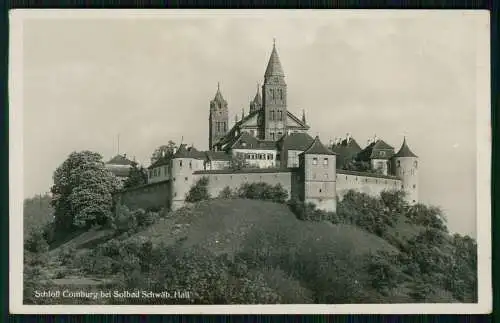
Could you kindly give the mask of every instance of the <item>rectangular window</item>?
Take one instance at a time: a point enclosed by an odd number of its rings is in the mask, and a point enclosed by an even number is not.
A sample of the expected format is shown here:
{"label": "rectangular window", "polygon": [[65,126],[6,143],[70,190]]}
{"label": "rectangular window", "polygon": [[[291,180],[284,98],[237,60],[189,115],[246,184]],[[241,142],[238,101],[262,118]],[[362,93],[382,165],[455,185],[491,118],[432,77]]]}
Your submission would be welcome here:
{"label": "rectangular window", "polygon": [[315,156],[313,159],[313,165],[317,165],[318,160]]}
{"label": "rectangular window", "polygon": [[272,140],[276,139],[275,138],[275,133],[273,132],[270,133]]}
{"label": "rectangular window", "polygon": [[326,165],[328,165],[328,158],[324,158],[323,164]]}
{"label": "rectangular window", "polygon": [[273,109],[271,112],[271,120],[275,120],[275,112]]}
{"label": "rectangular window", "polygon": [[179,161],[179,166],[182,167],[182,160]]}
{"label": "rectangular window", "polygon": [[227,123],[225,122],[223,122],[223,127],[224,125],[223,129],[224,127],[224,132],[228,131],[227,130]]}
{"label": "rectangular window", "polygon": [[192,169],[192,162],[190,160],[189,165],[190,169]]}

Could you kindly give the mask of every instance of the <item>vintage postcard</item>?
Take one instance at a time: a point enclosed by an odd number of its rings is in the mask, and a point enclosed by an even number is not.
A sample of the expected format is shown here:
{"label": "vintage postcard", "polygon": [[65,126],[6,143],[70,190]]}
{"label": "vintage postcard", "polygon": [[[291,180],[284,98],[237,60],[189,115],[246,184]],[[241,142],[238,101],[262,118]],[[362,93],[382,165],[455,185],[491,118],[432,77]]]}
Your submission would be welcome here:
{"label": "vintage postcard", "polygon": [[489,313],[492,305],[491,275],[490,118],[490,68],[489,11],[464,11],[200,10],[16,10],[10,12],[10,309],[12,313],[176,313],[350,313]]}

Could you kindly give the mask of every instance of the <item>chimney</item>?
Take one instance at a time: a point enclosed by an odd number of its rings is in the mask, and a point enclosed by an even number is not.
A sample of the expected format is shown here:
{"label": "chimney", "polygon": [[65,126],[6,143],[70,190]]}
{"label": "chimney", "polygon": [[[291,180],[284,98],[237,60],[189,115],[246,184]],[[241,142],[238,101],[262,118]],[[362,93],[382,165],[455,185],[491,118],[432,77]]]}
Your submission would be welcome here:
{"label": "chimney", "polygon": [[125,154],[124,152],[123,157],[126,158],[127,156],[126,152]]}
{"label": "chimney", "polygon": [[349,143],[351,138],[351,134],[349,133],[347,133],[346,136],[346,143]]}

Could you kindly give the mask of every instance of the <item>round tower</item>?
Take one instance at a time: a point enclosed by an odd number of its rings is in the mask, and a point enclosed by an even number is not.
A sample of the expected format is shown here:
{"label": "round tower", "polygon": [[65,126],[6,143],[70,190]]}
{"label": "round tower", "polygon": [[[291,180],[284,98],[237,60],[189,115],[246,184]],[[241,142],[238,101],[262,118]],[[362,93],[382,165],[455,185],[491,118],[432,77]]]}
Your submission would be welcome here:
{"label": "round tower", "polygon": [[398,152],[392,157],[393,167],[394,172],[396,177],[398,177],[402,182],[401,189],[406,192],[406,199],[410,204],[414,204],[418,202],[418,191],[419,187],[418,180],[418,169],[419,165],[418,156],[413,153],[408,146],[406,142],[406,138],[404,138],[403,144]]}
{"label": "round tower", "polygon": [[174,210],[178,209],[183,206],[184,207],[186,195],[194,183],[194,179],[193,172],[198,170],[196,160],[189,152],[184,144],[179,147],[172,160],[171,195],[171,209]]}

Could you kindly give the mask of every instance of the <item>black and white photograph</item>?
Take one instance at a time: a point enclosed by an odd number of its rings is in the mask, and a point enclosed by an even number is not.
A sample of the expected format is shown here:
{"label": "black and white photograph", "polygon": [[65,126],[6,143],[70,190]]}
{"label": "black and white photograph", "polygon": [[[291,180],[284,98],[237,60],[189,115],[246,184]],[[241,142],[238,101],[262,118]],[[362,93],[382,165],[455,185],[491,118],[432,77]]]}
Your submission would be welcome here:
{"label": "black and white photograph", "polygon": [[11,313],[340,313],[384,314],[389,313],[488,313],[491,309],[491,246],[490,29],[488,12],[468,10],[13,10],[10,15],[10,276]]}

